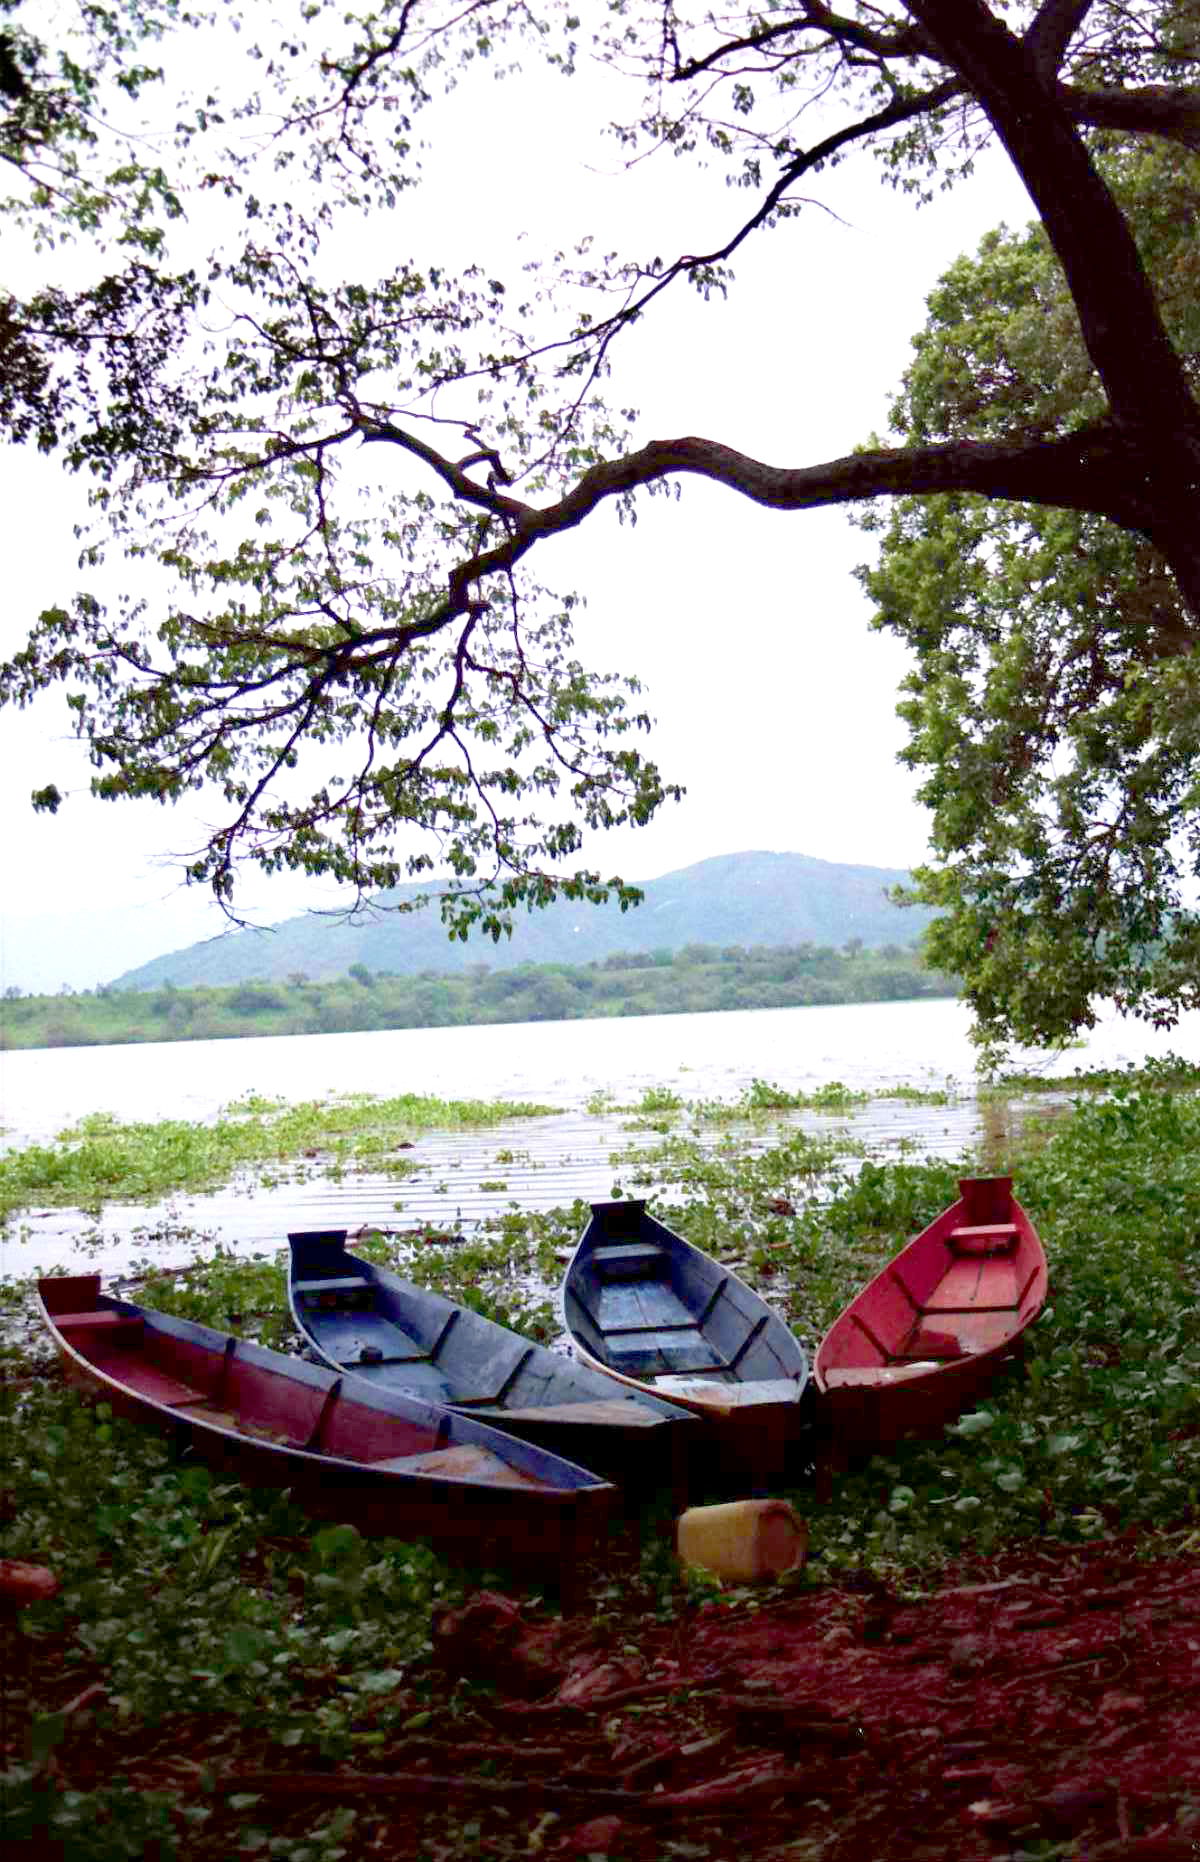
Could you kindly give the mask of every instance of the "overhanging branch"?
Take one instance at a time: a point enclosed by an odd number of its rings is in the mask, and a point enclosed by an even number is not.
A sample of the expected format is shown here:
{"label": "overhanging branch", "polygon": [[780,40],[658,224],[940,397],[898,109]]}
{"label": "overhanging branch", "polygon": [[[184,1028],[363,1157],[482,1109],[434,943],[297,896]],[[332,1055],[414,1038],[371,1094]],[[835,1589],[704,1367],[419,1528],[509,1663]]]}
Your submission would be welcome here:
{"label": "overhanging branch", "polygon": [[1069,436],[875,450],[812,466],[793,468],[772,466],[715,441],[693,437],[651,442],[632,454],[592,466],[558,504],[542,508],[521,506],[506,540],[459,565],[451,575],[446,600],[419,628],[429,633],[468,609],[475,586],[490,576],[509,572],[538,542],[577,527],[605,501],[681,473],[723,484],[755,502],[776,510],[804,510],[886,496],[955,492],[1097,512],[1130,529],[1145,529],[1153,513],[1140,502],[1120,437],[1109,423],[1098,422]]}

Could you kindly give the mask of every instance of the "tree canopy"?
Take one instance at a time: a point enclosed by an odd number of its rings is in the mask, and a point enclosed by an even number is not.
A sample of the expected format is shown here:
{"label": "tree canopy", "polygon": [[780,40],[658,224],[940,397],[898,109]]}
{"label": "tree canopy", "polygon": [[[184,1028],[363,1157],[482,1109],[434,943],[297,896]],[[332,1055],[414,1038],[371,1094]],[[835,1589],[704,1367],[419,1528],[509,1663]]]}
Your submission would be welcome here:
{"label": "tree canopy", "polygon": [[[189,871],[230,903],[239,860],[327,873],[367,893],[446,863],[464,885],[450,920],[499,926],[517,903],[607,891],[597,872],[569,870],[585,827],[646,820],[673,790],[646,753],[637,679],[584,669],[574,653],[571,596],[536,581],[540,547],[600,509],[698,474],[778,511],[896,498],[870,592],[918,654],[906,705],[941,858],[921,888],[949,908],[937,954],[964,977],[985,1037],[1055,1035],[1087,1019],[1097,992],[1164,1019],[1190,1000],[1199,927],[1186,892],[1200,865],[1193,828],[1194,640],[1200,613],[1200,415],[1194,394],[1193,151],[1200,149],[1199,22],[1186,0],[925,0],[719,12],[634,1],[581,18],[562,6],[389,4],[351,14],[308,0],[269,45],[234,7],[126,1],[82,14],[68,44],[39,37],[33,9],[3,0],[0,149],[14,183],[6,211],[47,247],[74,241],[82,278],[0,301],[0,423],[90,477],[96,523],[85,560],[92,582],[43,617],[0,675],[0,700],[21,704],[60,680],[95,763],[97,794],[174,796],[215,783],[226,814]],[[919,191],[961,180],[987,139],[1004,147],[1041,215],[1037,234],[997,236],[942,283],[897,406],[895,439],[825,462],[767,462],[695,434],[632,443],[632,413],[608,405],[629,328],[668,315],[673,290],[723,291],[739,247],[774,227],[801,237],[802,190],[856,148],[874,152],[884,182]],[[516,266],[511,278],[396,256],[397,204],[420,175],[422,113],[469,62],[534,53],[570,72],[597,56],[629,86],[619,133],[631,161],[662,153],[725,168],[710,249],[659,257],[579,251]],[[237,30],[238,56],[194,90],[189,49]],[[110,563],[135,563],[137,595],[113,595]],[[365,449],[404,467],[368,482]],[[350,248],[343,231],[367,214],[374,236]],[[144,129],[148,96],[160,98],[157,134]]]}
{"label": "tree canopy", "polygon": [[[911,730],[907,761],[923,770],[939,862],[916,876],[921,896],[945,907],[929,936],[938,962],[965,964],[984,1041],[1012,1032],[1034,1039],[1065,1034],[1091,1018],[1093,1001],[1105,997],[1158,1022],[1200,1002],[1198,926],[1188,907],[1200,861],[1200,746],[1193,622],[1178,583],[1147,539],[1092,513],[954,493],[899,501],[861,521],[883,537],[879,560],[861,575],[883,625],[908,641],[916,659],[901,708]],[[1064,421],[1101,418],[1104,396],[1083,346],[1063,275],[1040,225],[1017,232],[996,231],[941,279],[892,415],[896,431],[924,442],[972,431],[1049,431]],[[1190,378],[1200,369],[1200,156],[1161,144],[1098,154],[1157,286],[1161,314]]]}

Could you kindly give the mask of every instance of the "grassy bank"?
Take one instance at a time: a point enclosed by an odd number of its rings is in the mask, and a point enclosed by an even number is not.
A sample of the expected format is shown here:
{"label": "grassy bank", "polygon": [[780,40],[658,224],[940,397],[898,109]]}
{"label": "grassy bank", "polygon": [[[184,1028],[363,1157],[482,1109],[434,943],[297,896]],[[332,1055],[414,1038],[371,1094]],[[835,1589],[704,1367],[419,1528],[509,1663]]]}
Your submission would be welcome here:
{"label": "grassy bank", "polygon": [[[363,1541],[341,1527],[314,1528],[285,1502],[218,1481],[177,1461],[158,1439],[83,1404],[57,1381],[36,1338],[6,1348],[3,1555],[49,1563],[63,1583],[59,1596],[24,1613],[20,1638],[38,1708],[29,1751],[10,1754],[6,1810],[16,1837],[37,1817],[68,1858],[268,1856],[315,1862],[364,1853],[364,1804],[314,1810],[303,1836],[280,1805],[221,1794],[222,1752],[369,1770],[377,1753],[477,1738],[486,1684],[446,1680],[431,1657],[433,1616],[468,1585],[418,1545]],[[1051,1303],[1031,1334],[1024,1361],[935,1445],[907,1444],[842,1481],[827,1505],[802,1488],[790,1496],[811,1524],[807,1587],[859,1572],[916,1589],[945,1566],[1022,1543],[1080,1545],[1139,1527],[1148,1552],[1198,1543],[1200,1483],[1200,1098],[1193,1080],[1169,1090],[1161,1074],[1121,1079],[1080,1095],[1071,1115],[1028,1125],[1010,1164],[1051,1259]],[[752,1154],[739,1136],[704,1144],[681,1111],[658,1156],[624,1161],[665,1221],[729,1261],[777,1301],[809,1344],[871,1272],[954,1195],[957,1166],[911,1160],[847,1167],[829,1184],[829,1153],[783,1128]],[[495,1222],[463,1249],[422,1247],[412,1270],[460,1291],[532,1330],[549,1330],[553,1315],[528,1289],[530,1274],[553,1281],[585,1215],[581,1207]],[[682,1576],[661,1539],[639,1555],[622,1541],[590,1576],[592,1621],[618,1627],[632,1648],[653,1623],[689,1621],[701,1596],[736,1614],[751,1598]],[[282,1263],[221,1258],[146,1284],[145,1300],[283,1342]],[[447,1801],[429,1810],[420,1854],[436,1859],[537,1854],[536,1821]],[[71,1731],[63,1704],[96,1687],[91,1740],[107,1768],[97,1776],[53,1771]],[[408,1261],[404,1243],[379,1236],[371,1252]],[[24,1310],[27,1289],[8,1286],[10,1317]],[[717,1856],[700,1831],[689,1856]]]}
{"label": "grassy bank", "polygon": [[459,974],[378,975],[357,964],[349,975],[323,980],[253,981],[227,986],[87,991],[46,996],[13,994],[0,999],[0,1046],[12,1049],[497,1024],[878,1001],[955,995],[956,983],[925,966],[916,950],[891,946],[878,950],[807,945],[771,948],[689,946],[685,950],[615,956],[580,967],[562,964],[491,969],[484,961]]}

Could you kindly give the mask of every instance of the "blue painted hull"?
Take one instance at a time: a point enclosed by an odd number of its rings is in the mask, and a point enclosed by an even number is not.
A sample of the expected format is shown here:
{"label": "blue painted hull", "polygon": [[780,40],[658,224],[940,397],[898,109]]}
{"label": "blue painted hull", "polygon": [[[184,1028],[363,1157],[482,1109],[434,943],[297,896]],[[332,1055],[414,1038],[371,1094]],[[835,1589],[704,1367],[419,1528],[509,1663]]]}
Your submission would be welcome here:
{"label": "blue painted hull", "polygon": [[809,1367],[805,1352],[780,1315],[740,1278],[650,1216],[642,1200],[596,1203],[563,1282],[564,1321],[580,1357],[643,1393],[666,1397],[707,1419],[722,1434],[730,1459],[751,1465],[760,1450],[797,1438],[808,1411]]}
{"label": "blue painted hull", "polygon": [[369,1262],[348,1250],[344,1230],[292,1233],[289,1298],[295,1325],[324,1361],[358,1381],[432,1401],[579,1461],[629,1485],[680,1484],[694,1421],[687,1411],[652,1394],[628,1390],[606,1375],[527,1339],[469,1309]]}

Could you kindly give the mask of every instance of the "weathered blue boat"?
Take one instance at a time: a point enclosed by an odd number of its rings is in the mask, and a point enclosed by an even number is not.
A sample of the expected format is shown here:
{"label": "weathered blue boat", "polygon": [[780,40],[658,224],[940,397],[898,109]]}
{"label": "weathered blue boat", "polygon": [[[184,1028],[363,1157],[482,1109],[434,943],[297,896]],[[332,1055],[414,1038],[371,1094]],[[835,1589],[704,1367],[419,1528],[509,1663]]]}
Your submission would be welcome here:
{"label": "weathered blue boat", "polygon": [[38,1282],[39,1304],[71,1381],[90,1386],[120,1413],[170,1433],[181,1447],[250,1484],[288,1488],[304,1509],[382,1535],[426,1538],[452,1556],[547,1574],[569,1583],[578,1557],[599,1543],[616,1490],[583,1467],[437,1404],[363,1382],[178,1317],[102,1295],[99,1275],[45,1278]]}
{"label": "weathered blue boat", "polygon": [[640,1199],[595,1203],[562,1285],[565,1326],[581,1359],[643,1394],[664,1397],[707,1419],[722,1441],[724,1463],[768,1470],[778,1467],[807,1420],[809,1369],[806,1353],[781,1316],[735,1274],[655,1220]]}
{"label": "weathered blue boat", "polygon": [[411,1282],[349,1251],[344,1230],[290,1233],[289,1299],[295,1324],[320,1357],[358,1382],[442,1404],[636,1487],[671,1483],[678,1493],[686,1482],[687,1442],[696,1429],[688,1411],[650,1392],[628,1390],[600,1371],[525,1338],[461,1304]]}

